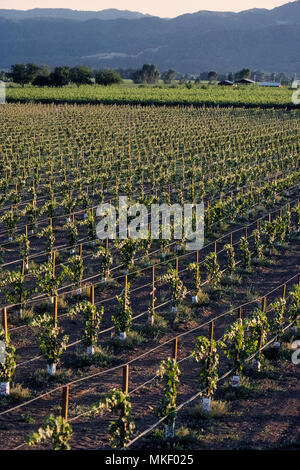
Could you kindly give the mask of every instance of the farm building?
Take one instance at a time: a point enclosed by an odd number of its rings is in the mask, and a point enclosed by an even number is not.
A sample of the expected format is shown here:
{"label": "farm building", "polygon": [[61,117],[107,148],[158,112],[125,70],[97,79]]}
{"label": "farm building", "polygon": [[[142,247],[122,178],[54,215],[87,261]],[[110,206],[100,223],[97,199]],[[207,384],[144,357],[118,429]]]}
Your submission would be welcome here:
{"label": "farm building", "polygon": [[258,82],[258,85],[262,87],[276,87],[281,88],[282,86],[280,82]]}
{"label": "farm building", "polygon": [[227,80],[222,80],[224,81],[220,81],[218,84],[218,85],[223,86],[233,86],[234,84],[234,82]]}
{"label": "farm building", "polygon": [[242,84],[247,85],[256,84],[256,82],[252,80],[248,79],[244,79],[246,78],[235,81],[235,84]]}

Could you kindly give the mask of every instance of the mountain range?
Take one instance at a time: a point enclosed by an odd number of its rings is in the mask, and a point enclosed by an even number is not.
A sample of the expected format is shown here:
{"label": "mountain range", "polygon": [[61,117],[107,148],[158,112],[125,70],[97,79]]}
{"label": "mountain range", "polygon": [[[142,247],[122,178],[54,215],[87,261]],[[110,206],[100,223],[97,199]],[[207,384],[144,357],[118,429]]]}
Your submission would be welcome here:
{"label": "mountain range", "polygon": [[203,11],[182,15],[172,19],[156,17],[139,13],[112,9],[97,12],[62,9],[37,9],[25,11],[13,10],[0,10],[0,68],[7,69],[12,64],[33,62],[52,66],[85,64],[95,68],[136,68],[145,63],[156,63],[161,71],[172,68],[179,72],[199,74],[201,72],[214,69],[220,72],[230,72],[246,67],[257,70],[296,73],[300,73],[300,0],[270,10],[262,9],[247,10],[239,13]]}

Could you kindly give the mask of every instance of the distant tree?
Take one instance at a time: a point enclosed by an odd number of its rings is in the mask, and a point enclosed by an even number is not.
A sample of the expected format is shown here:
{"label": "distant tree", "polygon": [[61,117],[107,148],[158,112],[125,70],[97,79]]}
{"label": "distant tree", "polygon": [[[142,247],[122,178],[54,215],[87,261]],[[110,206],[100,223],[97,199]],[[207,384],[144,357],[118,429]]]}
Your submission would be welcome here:
{"label": "distant tree", "polygon": [[0,71],[0,81],[5,81],[7,80],[7,76],[6,72],[2,71]]}
{"label": "distant tree", "polygon": [[228,80],[232,82],[234,81],[234,76],[233,72],[230,72],[227,77]]}
{"label": "distant tree", "polygon": [[280,79],[278,81],[283,85],[291,85],[292,79],[289,77],[284,73],[280,73],[278,78]]}
{"label": "distant tree", "polygon": [[35,79],[39,72],[39,68],[36,64],[32,63],[30,63],[26,65],[26,72],[28,83],[30,83]]}
{"label": "distant tree", "polygon": [[251,72],[251,78],[255,81],[261,82],[265,80],[266,76],[265,78],[265,73],[258,70]]}
{"label": "distant tree", "polygon": [[95,79],[96,83],[102,85],[106,86],[114,84],[118,84],[122,82],[122,80],[119,73],[114,70],[110,69],[106,70],[100,70],[95,73]]}
{"label": "distant tree", "polygon": [[49,77],[50,76],[51,70],[49,66],[45,64],[39,67],[38,75],[40,76],[47,77]]}
{"label": "distant tree", "polygon": [[170,69],[168,71],[164,72],[161,76],[161,77],[165,84],[170,84],[176,77],[176,72],[174,70]]}
{"label": "distant tree", "polygon": [[134,75],[134,82],[137,83],[145,83],[152,84],[156,83],[159,79],[160,77],[160,73],[156,65],[152,64],[144,64],[141,70],[138,70]]}
{"label": "distant tree", "polygon": [[80,85],[87,84],[92,84],[93,73],[91,69],[89,67],[83,66],[77,66],[70,69],[69,74],[70,81],[74,83],[79,87]]}
{"label": "distant tree", "polygon": [[51,71],[49,66],[47,65],[43,65],[38,67],[38,71],[36,76],[35,77],[32,82],[32,85],[41,87],[45,86],[49,86],[51,84],[50,81],[50,75]]}
{"label": "distant tree", "polygon": [[218,77],[218,73],[215,71],[210,71],[208,74],[208,78],[209,82],[214,82],[216,81]]}
{"label": "distant tree", "polygon": [[58,87],[67,85],[70,81],[70,71],[69,67],[65,66],[60,66],[62,67],[56,67],[52,73],[50,75],[50,82],[51,86],[55,86]]}
{"label": "distant tree", "polygon": [[201,81],[205,81],[208,80],[208,72],[202,72],[200,75],[200,79]]}
{"label": "distant tree", "polygon": [[28,84],[28,76],[26,70],[26,66],[23,64],[14,64],[16,65],[12,65],[11,68],[10,76],[13,82],[16,83],[21,84],[23,87],[27,82]]}
{"label": "distant tree", "polygon": [[235,80],[237,80],[250,79],[251,75],[251,70],[248,68],[243,68],[242,70],[238,71],[235,75]]}
{"label": "distant tree", "polygon": [[32,85],[40,87],[49,86],[51,85],[50,77],[49,76],[39,75],[33,80]]}

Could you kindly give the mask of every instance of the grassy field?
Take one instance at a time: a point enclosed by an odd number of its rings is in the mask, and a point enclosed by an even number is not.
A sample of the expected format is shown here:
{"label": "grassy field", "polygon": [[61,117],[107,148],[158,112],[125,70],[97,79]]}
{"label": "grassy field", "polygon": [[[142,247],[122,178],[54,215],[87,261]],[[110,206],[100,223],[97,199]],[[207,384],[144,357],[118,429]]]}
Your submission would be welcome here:
{"label": "grassy field", "polygon": [[58,103],[67,102],[93,104],[97,103],[114,104],[152,104],[183,105],[187,104],[196,106],[203,105],[238,106],[261,107],[294,107],[292,100],[292,91],[289,87],[277,88],[261,88],[257,86],[243,86],[236,88],[205,85],[192,86],[190,89],[183,85],[166,86],[160,85],[152,86],[134,85],[127,82],[121,85],[105,87],[101,86],[68,86],[61,88],[51,88],[47,87],[41,88],[30,86],[24,88],[16,86],[7,87],[7,102],[32,102],[37,101],[47,103],[51,102]]}

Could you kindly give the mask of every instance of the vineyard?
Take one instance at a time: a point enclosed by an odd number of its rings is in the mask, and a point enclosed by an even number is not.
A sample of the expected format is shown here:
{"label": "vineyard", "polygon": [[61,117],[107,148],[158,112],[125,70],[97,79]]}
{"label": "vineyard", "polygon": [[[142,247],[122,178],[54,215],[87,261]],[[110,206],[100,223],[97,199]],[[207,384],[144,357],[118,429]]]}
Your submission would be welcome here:
{"label": "vineyard", "polygon": [[48,87],[39,88],[35,86],[17,87],[7,87],[7,102],[32,102],[55,103],[116,104],[127,104],[140,105],[144,104],[167,105],[224,106],[238,106],[259,107],[291,108],[295,107],[292,102],[292,91],[290,87],[276,88],[262,88],[258,86],[221,87],[216,85],[193,86],[190,90],[185,86],[165,86],[161,85],[149,86],[130,85],[126,84],[105,87],[96,85],[68,86],[58,88]]}
{"label": "vineyard", "polygon": [[[0,109],[0,292],[1,319],[0,337],[4,359],[0,364],[0,409],[1,449],[138,449],[172,445],[178,438],[179,425],[191,421],[204,422],[217,406],[228,401],[234,413],[235,402],[251,392],[251,384],[264,379],[277,364],[283,364],[283,372],[297,376],[296,365],[292,363],[292,343],[299,338],[300,286],[300,239],[299,164],[300,142],[299,110],[226,108],[157,107],[75,104],[9,103]],[[99,204],[118,207],[119,196],[126,196],[131,203],[143,203],[149,211],[153,203],[168,205],[204,202],[204,247],[196,251],[186,251],[186,237],[152,240],[149,230],[145,239],[98,239],[97,234]],[[43,99],[44,89],[9,89],[8,98]],[[46,90],[56,94],[57,100],[77,100],[76,89]],[[143,102],[143,89],[135,88],[137,100]],[[104,89],[101,99],[110,101],[109,90]],[[170,104],[178,91],[169,89]],[[127,99],[121,94],[114,97],[118,102]],[[83,100],[96,99],[83,92]],[[171,227],[172,236],[176,228],[173,220]],[[161,90],[153,88],[151,93],[159,94]],[[193,103],[193,89],[188,100]],[[244,99],[239,93],[236,103]],[[201,437],[195,446],[201,448]]]}

